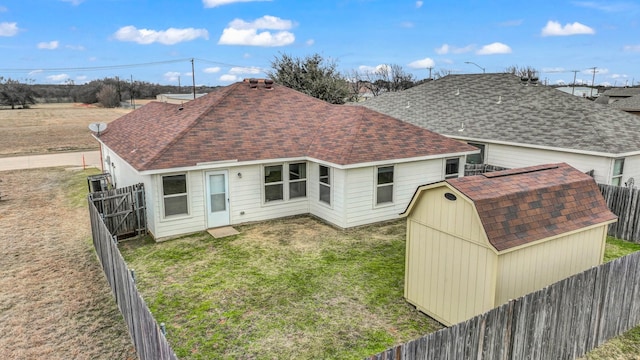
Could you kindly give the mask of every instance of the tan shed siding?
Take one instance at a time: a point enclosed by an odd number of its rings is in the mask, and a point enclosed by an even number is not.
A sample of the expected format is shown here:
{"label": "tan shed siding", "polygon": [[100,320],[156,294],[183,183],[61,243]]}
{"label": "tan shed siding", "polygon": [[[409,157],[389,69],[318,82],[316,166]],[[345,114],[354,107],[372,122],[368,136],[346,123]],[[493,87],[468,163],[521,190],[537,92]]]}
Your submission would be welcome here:
{"label": "tan shed siding", "polygon": [[[440,187],[421,192],[420,197],[416,202],[412,210],[411,218],[427,226],[438,229],[444,232],[452,234],[463,239],[487,246],[490,246],[488,242],[479,218],[472,203],[460,194],[444,185]],[[452,201],[445,198],[447,192],[455,194],[458,200]]]}
{"label": "tan shed siding", "polygon": [[438,181],[443,179],[443,170],[442,159],[414,162],[388,165],[394,165],[394,200],[392,204],[376,205],[375,201],[376,167],[371,167],[352,169],[347,170],[344,196],[348,202],[345,209],[347,227],[357,226],[373,222],[389,220],[398,218],[400,213],[404,211],[416,190],[420,185]]}
{"label": "tan shed siding", "polygon": [[606,229],[605,225],[561,237],[499,255],[498,271],[495,307],[508,301],[544,287],[565,278],[600,264],[602,260],[602,252]]}
{"label": "tan shed siding", "polygon": [[610,158],[597,156],[539,149],[527,148],[515,146],[493,144],[489,144],[487,150],[485,162],[489,164],[509,168],[516,168],[543,164],[565,162],[583,172],[587,172],[591,170],[595,170],[594,179],[599,183],[609,184],[612,179],[608,179]]}
{"label": "tan shed siding", "polygon": [[467,319],[493,308],[495,279],[494,275],[496,256],[491,250],[426,226],[409,219],[406,261],[406,281],[405,298],[418,308],[447,326]]}

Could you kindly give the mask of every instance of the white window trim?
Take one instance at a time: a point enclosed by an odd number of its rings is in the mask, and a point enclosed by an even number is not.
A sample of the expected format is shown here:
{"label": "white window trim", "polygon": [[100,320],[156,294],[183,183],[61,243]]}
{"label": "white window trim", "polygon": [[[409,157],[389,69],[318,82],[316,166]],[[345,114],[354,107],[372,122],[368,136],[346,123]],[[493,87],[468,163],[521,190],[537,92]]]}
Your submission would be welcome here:
{"label": "white window trim", "polygon": [[[450,158],[444,158],[443,161],[443,176],[445,180],[450,179],[459,178],[461,169],[462,167],[464,170],[464,165],[460,165],[463,164],[463,160],[460,159],[462,158],[456,157],[452,157]],[[456,175],[450,174],[449,175],[446,173],[447,169],[447,161],[450,160],[454,160],[454,159],[458,160],[458,171]]]}
{"label": "white window trim", "polygon": [[[333,209],[334,200],[333,191],[333,174],[334,172],[332,167],[326,165],[318,164],[318,203],[328,208]],[[329,203],[325,202],[320,199],[320,189],[322,186],[329,187]],[[329,183],[324,183],[320,181],[320,167],[326,167],[328,170],[328,176]]]}
{"label": "white window trim", "polygon": [[[159,184],[159,194],[161,206],[160,221],[166,221],[177,220],[191,217],[191,201],[189,179],[189,172],[180,172],[178,173],[170,173],[159,175],[157,180]],[[187,204],[187,214],[180,214],[165,216],[165,200],[163,178],[169,176],[175,176],[178,175],[185,175],[186,188]],[[166,197],[174,197],[181,196],[183,195],[174,194]]]}
{"label": "white window trim", "polygon": [[[374,192],[374,200],[373,204],[374,208],[380,208],[385,207],[394,206],[396,198],[396,172],[397,170],[395,164],[389,164],[385,165],[382,165],[374,167],[374,174],[373,179],[374,189],[373,194]],[[385,168],[388,167],[393,167],[393,181],[389,184],[378,185],[378,170],[381,168]],[[391,192],[392,199],[390,202],[378,203],[378,188],[382,186],[392,186],[392,194]]]}
{"label": "white window trim", "polygon": [[[261,201],[263,206],[270,206],[278,204],[308,201],[309,193],[309,162],[305,161],[289,161],[289,162],[262,164],[261,167]],[[278,182],[267,183],[270,185],[282,184],[283,188],[283,199],[280,200],[266,201],[265,196],[265,187],[268,185],[265,182],[265,168],[269,166],[278,166],[278,165],[282,166],[282,180]],[[300,163],[305,163],[305,168],[306,176],[304,180],[301,179],[297,180],[289,180],[289,164],[298,164]],[[291,183],[305,181],[306,183],[306,196],[302,197],[298,197],[291,199],[290,196],[289,186]]]}
{"label": "white window trim", "polygon": [[[613,158],[612,169],[611,184],[613,185],[615,179],[619,179],[619,184],[616,186],[624,186],[623,178],[624,172],[625,158],[615,158],[614,160]],[[615,172],[615,165],[617,160],[622,160],[622,171],[621,173],[616,175]]]}

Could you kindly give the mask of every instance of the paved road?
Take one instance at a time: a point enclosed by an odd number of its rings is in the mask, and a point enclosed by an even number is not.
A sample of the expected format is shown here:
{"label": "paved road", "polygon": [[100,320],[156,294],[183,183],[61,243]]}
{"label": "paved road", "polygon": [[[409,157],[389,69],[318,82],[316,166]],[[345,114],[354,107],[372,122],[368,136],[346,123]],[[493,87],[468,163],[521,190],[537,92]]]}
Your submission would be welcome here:
{"label": "paved road", "polygon": [[0,171],[26,169],[64,166],[83,167],[95,167],[100,169],[100,151],[85,151],[83,152],[73,152],[38,155],[11,157],[4,158],[0,157]]}

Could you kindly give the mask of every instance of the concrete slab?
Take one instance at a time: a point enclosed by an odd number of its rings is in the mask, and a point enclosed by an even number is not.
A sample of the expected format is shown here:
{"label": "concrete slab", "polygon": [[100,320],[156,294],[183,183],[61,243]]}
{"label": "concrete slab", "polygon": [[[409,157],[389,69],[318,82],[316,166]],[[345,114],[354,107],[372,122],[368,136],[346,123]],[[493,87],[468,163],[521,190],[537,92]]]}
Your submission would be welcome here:
{"label": "concrete slab", "polygon": [[221,238],[225,237],[240,234],[237,230],[230,226],[226,226],[226,227],[215,228],[207,230],[209,234],[213,236],[215,238]]}

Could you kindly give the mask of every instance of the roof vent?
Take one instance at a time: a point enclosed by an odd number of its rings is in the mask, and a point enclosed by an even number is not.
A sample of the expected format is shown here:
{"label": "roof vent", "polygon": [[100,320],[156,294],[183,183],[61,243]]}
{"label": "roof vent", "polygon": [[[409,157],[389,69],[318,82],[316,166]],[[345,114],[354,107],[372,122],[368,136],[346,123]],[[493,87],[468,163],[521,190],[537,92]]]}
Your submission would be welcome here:
{"label": "roof vent", "polygon": [[526,85],[527,85],[529,80],[527,76],[522,76],[521,79],[521,84]]}
{"label": "roof vent", "polygon": [[178,111],[182,111],[184,109],[183,104],[182,102],[181,104],[178,108]]}
{"label": "roof vent", "polygon": [[266,79],[264,80],[265,88],[268,89],[272,89],[273,83],[274,83],[272,79]]}
{"label": "roof vent", "polygon": [[532,77],[530,80],[531,83],[536,86],[538,85],[538,79],[539,81],[538,77]]}
{"label": "roof vent", "polygon": [[250,88],[257,88],[258,84],[258,79],[254,78],[250,78],[252,79],[249,79],[249,82]]}

